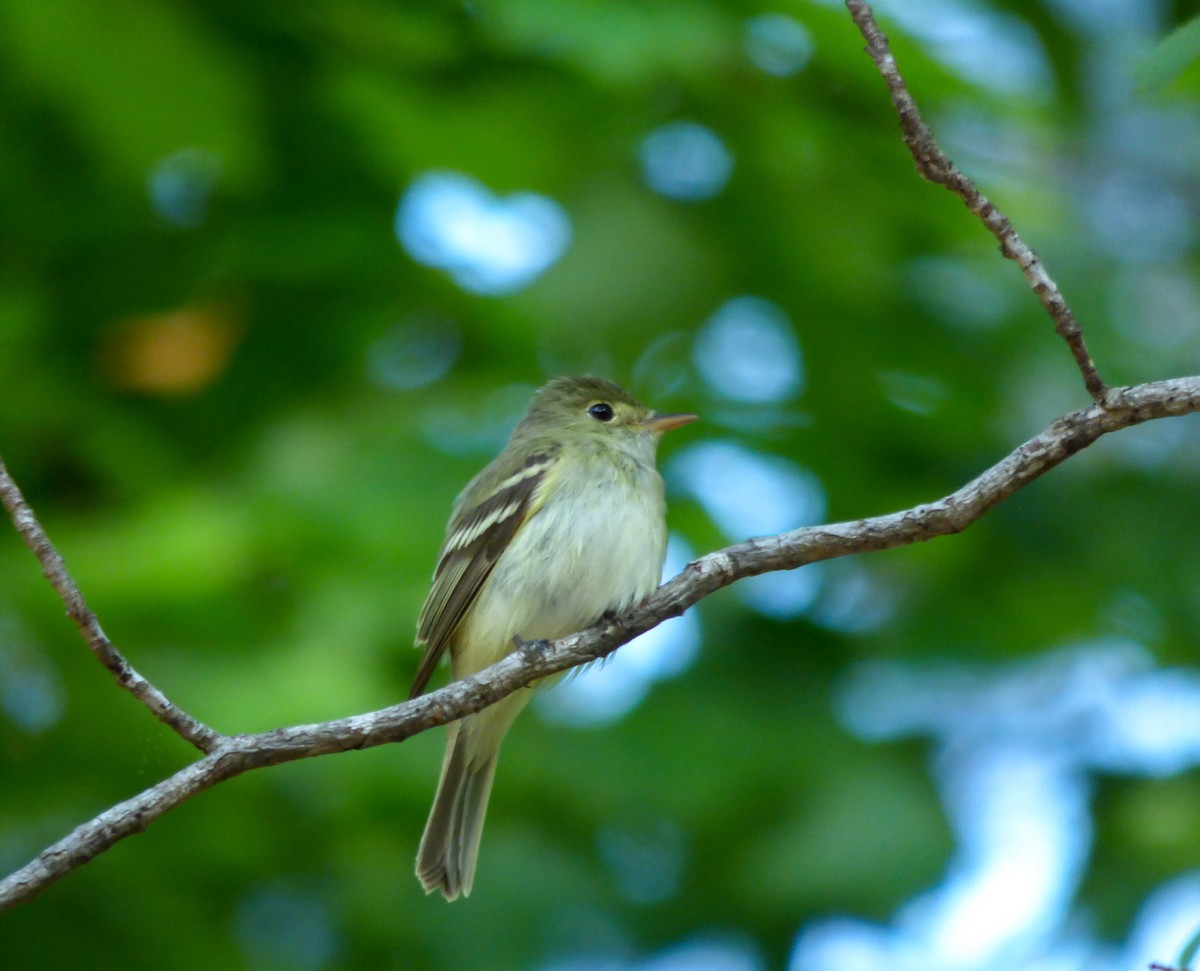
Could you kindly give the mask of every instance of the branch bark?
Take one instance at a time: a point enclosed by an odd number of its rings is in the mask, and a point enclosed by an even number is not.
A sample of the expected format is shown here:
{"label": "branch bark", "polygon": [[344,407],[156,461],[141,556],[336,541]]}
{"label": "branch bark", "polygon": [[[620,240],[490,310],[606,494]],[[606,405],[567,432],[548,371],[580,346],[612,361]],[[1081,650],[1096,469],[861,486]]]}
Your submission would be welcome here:
{"label": "branch bark", "polygon": [[1082,329],[1072,310],[1037,255],[1021,238],[1009,220],[944,153],[922,116],[899,71],[887,38],[876,22],[869,4],[862,0],[845,0],[847,8],[867,43],[866,49],[886,83],[899,119],[903,138],[922,177],[955,193],[998,241],[1003,255],[1017,263],[1031,288],[1052,320],[1056,331],[1067,344],[1081,373],[1086,389],[1095,401],[1102,401],[1108,389],[1098,372],[1084,341]]}
{"label": "branch bark", "polygon": [[881,551],[960,532],[1008,497],[1107,434],[1147,421],[1200,412],[1200,375],[1110,389],[1100,379],[1084,345],[1079,325],[1051,278],[1001,213],[949,162],[922,121],[868,6],[858,0],[845,1],[892,93],[906,141],[922,174],[956,192],[1000,242],[1003,254],[1017,262],[1071,350],[1095,404],[1063,416],[973,480],[936,501],[883,516],[796,530],[740,543],[697,559],[640,605],[617,618],[543,646],[527,645],[479,674],[403,704],[334,721],[283,728],[260,734],[222,735],[183,710],[133,668],[106,636],[14,481],[0,460],[0,498],[91,650],[119,684],[163,722],[204,753],[199,760],[82,825],[0,882],[0,911],[29,900],[57,880],[207,788],[252,770],[305,758],[396,742],[479,710],[550,675],[608,655],[633,638],[741,578],[844,556]]}
{"label": "branch bark", "polygon": [[[399,741],[481,709],[548,676],[608,655],[640,634],[680,614],[710,594],[742,578],[844,556],[881,551],[960,532],[1001,501],[1105,435],[1150,420],[1200,412],[1200,375],[1110,390],[1107,403],[1067,414],[960,489],[933,502],[883,516],[795,530],[774,536],[747,540],[696,560],[637,607],[618,618],[550,643],[547,647],[521,649],[477,675],[411,701],[369,713],[326,722],[282,728],[261,734],[215,735],[205,757],[84,824],[0,882],[0,911],[31,899],[51,883],[90,860],[181,803],[220,782],[252,770],[291,761]],[[53,553],[47,542],[33,547],[40,559]]]}
{"label": "branch bark", "polygon": [[77,626],[93,654],[109,671],[118,685],[134,696],[162,722],[203,752],[210,752],[220,736],[216,731],[186,713],[136,670],[109,640],[66,567],[64,560],[55,548],[0,458],[0,501],[8,512],[18,533],[40,562],[44,575],[63,601],[67,614]]}

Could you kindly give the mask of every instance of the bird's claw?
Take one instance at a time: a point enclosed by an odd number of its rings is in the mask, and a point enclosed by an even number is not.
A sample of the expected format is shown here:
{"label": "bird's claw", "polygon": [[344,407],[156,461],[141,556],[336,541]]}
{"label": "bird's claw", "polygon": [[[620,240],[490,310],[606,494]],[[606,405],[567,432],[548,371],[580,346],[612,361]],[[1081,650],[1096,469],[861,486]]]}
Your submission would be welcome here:
{"label": "bird's claw", "polygon": [[546,653],[550,646],[550,641],[545,639],[524,640],[518,635],[514,635],[512,639],[516,651],[520,653],[528,659],[536,659],[542,657]]}

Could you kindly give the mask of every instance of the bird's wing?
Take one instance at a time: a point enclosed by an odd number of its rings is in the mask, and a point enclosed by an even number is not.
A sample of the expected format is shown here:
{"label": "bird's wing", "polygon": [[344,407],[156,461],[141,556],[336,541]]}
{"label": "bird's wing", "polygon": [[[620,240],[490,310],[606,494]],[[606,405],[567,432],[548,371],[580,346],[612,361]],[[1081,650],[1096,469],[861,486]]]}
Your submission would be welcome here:
{"label": "bird's wing", "polygon": [[408,697],[413,698],[422,693],[448,644],[498,560],[522,526],[538,509],[543,498],[541,487],[557,458],[558,448],[549,447],[531,455],[500,480],[487,498],[480,502],[474,501],[477,493],[488,488],[473,481],[456,505],[434,575],[433,585],[418,620],[417,645],[426,647]]}

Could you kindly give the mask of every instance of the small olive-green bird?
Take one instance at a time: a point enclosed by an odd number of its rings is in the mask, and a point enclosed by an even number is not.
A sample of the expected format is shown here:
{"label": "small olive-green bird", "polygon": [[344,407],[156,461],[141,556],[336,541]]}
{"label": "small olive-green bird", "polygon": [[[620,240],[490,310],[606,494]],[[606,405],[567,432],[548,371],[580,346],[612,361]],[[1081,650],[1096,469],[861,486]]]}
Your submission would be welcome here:
{"label": "small olive-green bird", "polygon": [[[456,500],[434,574],[433,585],[418,621],[417,645],[425,648],[409,697],[421,695],[442,655],[449,649],[453,679],[461,679],[482,670],[514,650],[514,636],[526,641],[557,638],[589,627],[609,611],[625,611],[658,587],[667,539],[663,482],[654,461],[662,433],[695,420],[694,414],[656,414],[611,381],[596,377],[557,378],[539,390],[502,452],[470,482]],[[487,805],[502,739],[532,693],[523,689],[450,726],[438,789],[417,856],[416,873],[427,893],[439,889],[449,901],[470,893]]]}

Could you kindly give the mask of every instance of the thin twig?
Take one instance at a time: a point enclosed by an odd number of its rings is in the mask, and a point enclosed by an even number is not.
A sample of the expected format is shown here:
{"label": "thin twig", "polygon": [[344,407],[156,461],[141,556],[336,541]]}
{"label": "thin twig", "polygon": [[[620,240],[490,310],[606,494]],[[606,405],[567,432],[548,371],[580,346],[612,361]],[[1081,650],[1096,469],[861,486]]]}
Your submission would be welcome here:
{"label": "thin twig", "polygon": [[1053,322],[1056,331],[1066,342],[1082,375],[1086,390],[1097,403],[1104,403],[1107,389],[1085,345],[1081,327],[1054,280],[1050,277],[1038,256],[1020,237],[1008,219],[945,154],[925,122],[899,71],[887,39],[875,20],[870,5],[863,0],[845,0],[847,8],[867,43],[866,49],[886,83],[900,121],[903,138],[913,157],[919,174],[929,181],[943,186],[958,196],[998,241],[1003,255],[1017,264]]}
{"label": "thin twig", "polygon": [[61,556],[52,544],[6,467],[0,458],[0,501],[9,513],[18,532],[40,562],[43,573],[63,601],[68,615],[75,623],[95,657],[109,670],[118,684],[141,702],[161,721],[202,752],[210,752],[220,737],[219,733],[188,714],[133,668],[106,636],[75,582],[68,572]]}
{"label": "thin twig", "polygon": [[1094,405],[1064,416],[963,487],[937,501],[880,517],[799,529],[771,537],[749,540],[699,558],[640,605],[618,618],[558,640],[542,650],[517,651],[478,674],[411,701],[374,712],[328,722],[284,728],[260,734],[219,737],[207,756],[84,824],[0,882],[0,911],[30,900],[51,883],[90,860],[186,800],[220,782],[251,770],[304,758],[395,742],[477,711],[538,680],[607,655],[636,636],[681,613],[710,594],[742,578],[844,556],[880,551],[961,532],[1001,501],[1107,434],[1150,420],[1200,412],[1200,375],[1111,390],[1106,406]]}

